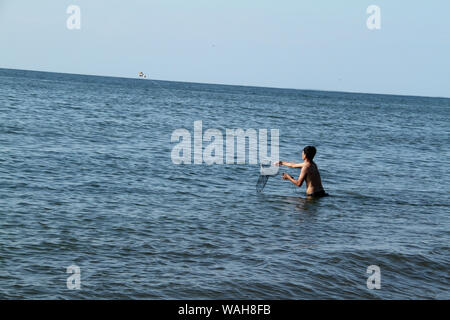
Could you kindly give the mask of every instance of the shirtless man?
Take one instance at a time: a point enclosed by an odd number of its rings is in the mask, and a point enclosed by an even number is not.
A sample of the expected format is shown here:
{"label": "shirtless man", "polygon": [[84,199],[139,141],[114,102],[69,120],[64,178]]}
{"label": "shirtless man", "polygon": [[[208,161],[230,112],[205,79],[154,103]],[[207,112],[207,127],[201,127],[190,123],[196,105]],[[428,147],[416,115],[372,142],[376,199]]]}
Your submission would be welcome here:
{"label": "shirtless man", "polygon": [[304,181],[306,181],[306,195],[313,197],[321,197],[329,195],[324,191],[322,184],[319,171],[316,164],[312,161],[316,153],[316,148],[312,146],[308,146],[303,149],[302,155],[303,163],[293,163],[289,162],[281,161],[276,162],[275,165],[282,165],[287,166],[293,168],[301,168],[300,174],[297,180],[296,180],[287,173],[283,173],[282,178],[285,180],[290,180],[291,182],[299,187],[301,187]]}

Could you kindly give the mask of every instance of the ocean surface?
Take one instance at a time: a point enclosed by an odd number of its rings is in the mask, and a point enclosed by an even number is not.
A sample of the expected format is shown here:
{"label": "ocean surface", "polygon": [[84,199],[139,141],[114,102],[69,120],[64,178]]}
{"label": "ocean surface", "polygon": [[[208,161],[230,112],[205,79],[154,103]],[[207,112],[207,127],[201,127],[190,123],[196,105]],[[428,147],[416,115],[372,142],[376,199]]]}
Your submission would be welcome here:
{"label": "ocean surface", "polygon": [[[395,299],[450,299],[450,199],[450,99],[215,85],[47,73],[0,69],[0,299]],[[317,147],[316,162],[320,170],[324,187],[331,196],[316,200],[305,198],[305,187],[299,188],[279,177],[270,178],[263,193],[254,191],[260,167],[252,164],[174,164],[171,159],[173,131],[182,127],[193,133],[196,120],[202,120],[204,129],[280,129],[280,159],[301,162],[301,151],[306,144]],[[367,289],[367,268],[372,265],[380,266],[381,289]],[[69,290],[67,267],[72,265],[80,267],[80,290]],[[299,169],[281,168],[296,177]]]}

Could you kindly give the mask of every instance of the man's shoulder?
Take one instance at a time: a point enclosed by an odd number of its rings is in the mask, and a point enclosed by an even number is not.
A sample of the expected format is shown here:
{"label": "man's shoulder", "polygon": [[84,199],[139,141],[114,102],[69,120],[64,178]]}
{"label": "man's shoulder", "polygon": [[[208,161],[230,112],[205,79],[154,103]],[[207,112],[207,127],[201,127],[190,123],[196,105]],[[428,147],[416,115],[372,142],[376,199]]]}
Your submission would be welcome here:
{"label": "man's shoulder", "polygon": [[312,171],[310,172],[318,171],[318,168],[316,164],[314,163],[307,163],[309,164],[305,164],[303,168],[306,171]]}

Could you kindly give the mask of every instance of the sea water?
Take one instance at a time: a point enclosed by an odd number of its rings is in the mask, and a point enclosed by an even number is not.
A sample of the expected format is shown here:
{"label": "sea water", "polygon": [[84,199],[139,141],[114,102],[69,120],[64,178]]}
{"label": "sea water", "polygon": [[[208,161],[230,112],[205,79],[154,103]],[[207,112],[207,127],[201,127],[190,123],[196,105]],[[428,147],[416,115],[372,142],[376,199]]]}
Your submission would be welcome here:
{"label": "sea water", "polygon": [[[450,99],[217,85],[59,74],[0,69],[0,298],[55,299],[294,299],[449,298],[450,226],[450,153],[449,149]],[[199,120],[207,128],[279,129],[280,160],[300,162],[303,146],[314,145],[317,149],[316,162],[319,167],[325,190],[332,196],[315,200],[305,198],[305,190],[277,177],[270,177],[262,194],[255,191],[260,166],[248,164],[174,164],[171,158],[172,149],[171,134],[180,127],[192,131],[194,122]],[[367,268],[374,265],[380,268],[380,289],[369,289]],[[79,268],[79,289],[68,286],[70,265]],[[297,177],[300,170],[282,167],[282,171]]]}

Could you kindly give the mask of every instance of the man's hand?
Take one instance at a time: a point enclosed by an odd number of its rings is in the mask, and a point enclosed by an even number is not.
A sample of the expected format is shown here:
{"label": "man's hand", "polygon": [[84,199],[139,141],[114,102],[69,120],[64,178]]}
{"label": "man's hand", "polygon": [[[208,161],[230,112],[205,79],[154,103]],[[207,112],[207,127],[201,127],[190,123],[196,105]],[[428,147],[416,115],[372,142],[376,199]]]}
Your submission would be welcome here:
{"label": "man's hand", "polygon": [[285,173],[284,174],[283,172],[282,177],[284,180],[288,180],[290,176],[289,174]]}
{"label": "man's hand", "polygon": [[277,161],[272,164],[275,166],[279,166],[283,164],[283,161],[279,160],[281,161]]}

